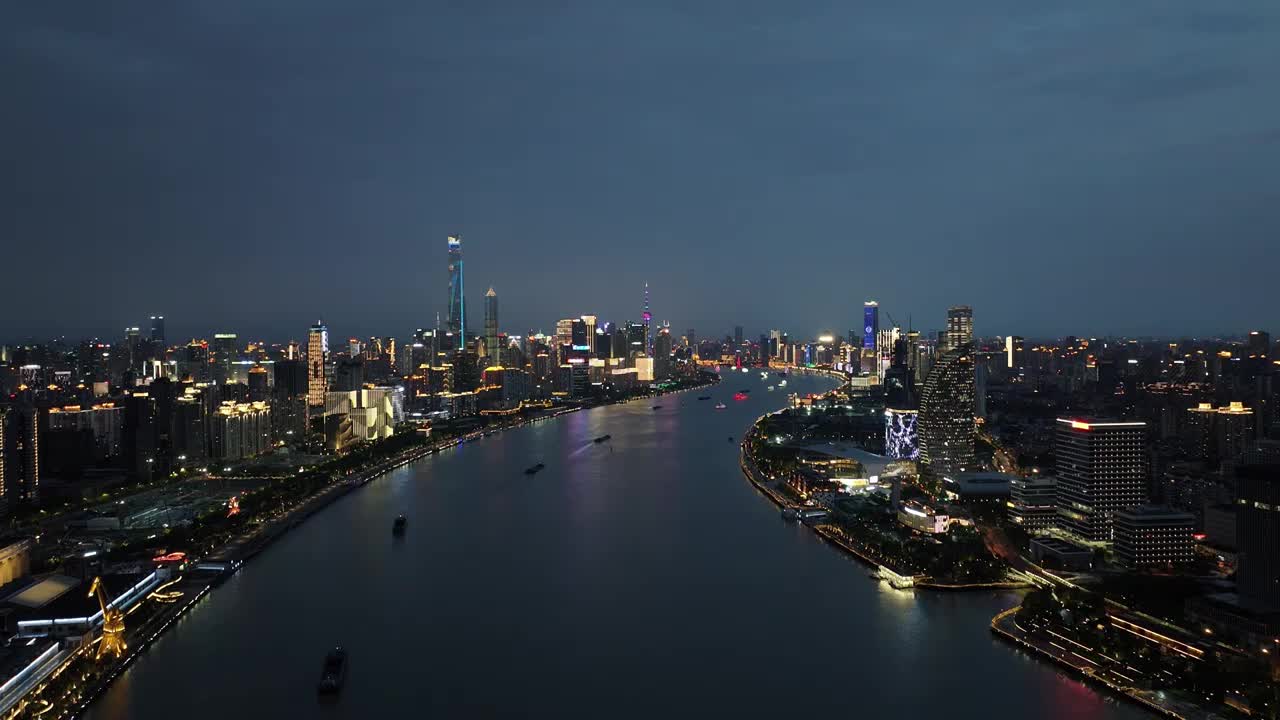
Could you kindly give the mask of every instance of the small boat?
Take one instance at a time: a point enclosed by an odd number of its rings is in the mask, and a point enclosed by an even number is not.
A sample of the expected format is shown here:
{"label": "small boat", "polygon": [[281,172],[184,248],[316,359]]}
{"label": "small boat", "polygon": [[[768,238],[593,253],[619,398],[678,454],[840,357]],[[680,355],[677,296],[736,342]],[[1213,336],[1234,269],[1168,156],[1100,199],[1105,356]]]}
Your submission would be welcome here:
{"label": "small boat", "polygon": [[602,443],[607,441],[612,438],[610,434],[606,434],[595,438],[593,440],[594,443]]}
{"label": "small boat", "polygon": [[701,395],[703,396],[698,396],[697,400],[702,401],[708,400],[711,399],[711,395]]}
{"label": "small boat", "polygon": [[528,468],[524,471],[526,475],[533,475],[545,468],[545,463],[540,462]]}
{"label": "small boat", "polygon": [[748,388],[744,388],[739,391],[740,394],[748,394],[752,391]]}
{"label": "small boat", "polygon": [[655,410],[655,411],[660,409],[664,406],[660,405],[655,405],[651,407],[651,410]]}
{"label": "small boat", "polygon": [[337,647],[327,654],[323,666],[321,678],[318,684],[317,690],[320,695],[335,695],[341,692],[344,683],[347,666],[347,652],[341,647]]}
{"label": "small boat", "polygon": [[771,385],[767,387],[767,391],[771,392],[775,390],[775,386]]}
{"label": "small boat", "polygon": [[393,521],[393,535],[403,535],[406,529],[407,523],[407,519],[402,513]]}
{"label": "small boat", "polygon": [[726,408],[727,406],[723,403],[718,403],[714,406],[716,410],[722,410]]}
{"label": "small boat", "polygon": [[737,401],[745,401],[748,397],[747,393],[739,392],[734,395],[734,399]]}
{"label": "small boat", "polygon": [[728,437],[728,442],[732,443],[734,440],[735,439],[731,436]]}
{"label": "small boat", "polygon": [[778,384],[778,387],[784,387],[787,385],[787,381],[784,379],[785,380],[781,380]]}

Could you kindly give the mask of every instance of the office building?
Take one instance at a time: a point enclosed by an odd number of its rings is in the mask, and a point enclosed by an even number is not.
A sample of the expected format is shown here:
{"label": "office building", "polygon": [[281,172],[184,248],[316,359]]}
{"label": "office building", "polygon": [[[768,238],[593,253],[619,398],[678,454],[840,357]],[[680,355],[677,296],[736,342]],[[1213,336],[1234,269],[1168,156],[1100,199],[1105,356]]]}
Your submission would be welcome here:
{"label": "office building", "polygon": [[919,416],[920,460],[922,472],[939,478],[977,470],[974,445],[976,439],[975,404],[975,375],[973,358],[968,346],[964,345],[943,355],[932,368],[922,390]]}
{"label": "office building", "polygon": [[1242,599],[1275,610],[1280,609],[1280,464],[1272,463],[1244,464],[1236,468],[1237,498],[1237,537],[1238,555],[1237,590]]}
{"label": "office building", "polygon": [[1113,541],[1113,516],[1120,510],[1146,504],[1148,496],[1148,459],[1146,445],[1147,426],[1145,422],[1123,422],[1059,418],[1057,422],[1055,448],[1058,483],[1058,519],[1060,528],[1085,542],[1104,543]]}
{"label": "office building", "polygon": [[329,392],[347,392],[361,389],[364,385],[364,362],[357,358],[344,358],[335,365],[332,381],[329,385]]}
{"label": "office building", "polygon": [[642,382],[652,382],[655,378],[655,363],[653,358],[647,357],[637,357],[634,362],[634,366],[637,372],[637,381]]}
{"label": "office building", "polygon": [[642,315],[643,337],[643,353],[648,355],[650,351],[651,336],[650,331],[652,316],[650,305],[650,295],[647,281],[644,286],[644,294]]}
{"label": "office building", "polygon": [[308,404],[312,407],[322,407],[325,403],[325,399],[329,384],[329,372],[328,368],[329,358],[328,337],[327,328],[321,321],[310,328],[308,339],[307,357],[308,369]]}
{"label": "office building", "polygon": [[1193,559],[1193,547],[1192,536],[1196,519],[1192,514],[1174,510],[1168,507],[1143,505],[1117,511],[1114,515],[1114,549],[1121,564],[1129,568],[1144,569],[1178,567],[1190,564]]}
{"label": "office building", "polygon": [[173,411],[171,446],[174,458],[179,464],[194,463],[205,459],[208,455],[206,404],[203,391],[189,387],[183,394],[175,399]]}
{"label": "office building", "polygon": [[891,458],[901,460],[915,460],[919,458],[918,416],[917,410],[887,408],[884,413],[885,419],[885,455]]}
{"label": "office building", "polygon": [[643,324],[639,324],[632,322],[627,322],[627,351],[626,358],[633,359],[642,356],[646,356],[648,353],[646,337],[647,338],[648,325]]}
{"label": "office building", "polygon": [[671,362],[672,342],[669,328],[663,327],[657,333],[654,343],[653,371],[655,379],[662,380],[667,379],[671,373]]}
{"label": "office building", "polygon": [[945,346],[943,350],[950,351],[963,346],[971,346],[973,339],[973,312],[970,306],[954,306],[948,309],[946,324],[945,336]]}
{"label": "office building", "polygon": [[[582,315],[580,319],[582,331],[581,340],[581,344],[587,347],[586,358],[594,357],[596,332],[597,328],[597,317],[593,315]],[[575,339],[575,345],[578,340]]]}
{"label": "office building", "polygon": [[484,311],[485,349],[485,356],[490,365],[500,365],[502,361],[498,335],[499,322],[498,315],[498,296],[491,286],[486,293]]}
{"label": "office building", "polygon": [[162,349],[165,345],[165,320],[164,316],[150,316],[150,340],[154,343],[158,344]]}
{"label": "office building", "polygon": [[448,309],[448,330],[455,339],[455,349],[465,349],[467,328],[465,304],[463,256],[460,236],[449,236],[447,241],[448,245],[449,298]]}
{"label": "office building", "polygon": [[1031,532],[1046,531],[1056,525],[1057,511],[1056,497],[1057,489],[1057,479],[1051,476],[1046,477],[1014,478],[1010,483],[1010,499],[1007,513],[1010,521]]}
{"label": "office building", "polygon": [[394,433],[394,429],[403,419],[403,394],[399,388],[373,387],[347,392],[331,392],[327,395],[324,422],[326,448],[333,451],[342,451],[359,442],[372,442],[390,437]]}
{"label": "office building", "polygon": [[1024,338],[1017,336],[1007,336],[1005,340],[1006,368],[1015,370],[1025,368],[1025,343]]}
{"label": "office building", "polygon": [[252,401],[268,401],[270,396],[269,379],[269,374],[266,368],[260,365],[257,365],[250,368],[247,374],[247,382],[249,393],[249,399]]}

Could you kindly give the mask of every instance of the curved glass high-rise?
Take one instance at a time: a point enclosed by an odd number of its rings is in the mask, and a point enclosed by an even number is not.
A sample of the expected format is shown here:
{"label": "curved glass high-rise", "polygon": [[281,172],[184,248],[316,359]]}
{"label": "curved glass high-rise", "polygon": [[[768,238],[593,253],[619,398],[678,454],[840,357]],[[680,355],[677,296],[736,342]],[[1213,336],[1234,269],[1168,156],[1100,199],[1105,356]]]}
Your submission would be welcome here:
{"label": "curved glass high-rise", "polygon": [[448,236],[448,242],[449,300],[448,329],[456,340],[457,346],[460,350],[465,347],[466,340],[465,336],[466,326],[464,288],[463,260],[460,236]]}
{"label": "curved glass high-rise", "polygon": [[943,354],[935,363],[925,381],[921,396],[918,426],[922,471],[940,478],[977,470],[974,448],[976,435],[975,408],[975,367],[970,345],[964,344]]}

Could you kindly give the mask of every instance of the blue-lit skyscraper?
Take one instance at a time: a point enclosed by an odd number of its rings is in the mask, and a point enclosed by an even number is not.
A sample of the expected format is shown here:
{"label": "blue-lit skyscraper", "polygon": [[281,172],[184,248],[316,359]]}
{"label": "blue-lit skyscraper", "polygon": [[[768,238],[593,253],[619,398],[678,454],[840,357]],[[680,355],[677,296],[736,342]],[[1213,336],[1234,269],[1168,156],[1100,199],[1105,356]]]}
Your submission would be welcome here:
{"label": "blue-lit skyscraper", "polygon": [[876,349],[877,337],[879,332],[878,311],[878,303],[875,301],[866,301],[864,305],[863,348],[872,352]]}
{"label": "blue-lit skyscraper", "polygon": [[466,341],[466,327],[463,260],[460,236],[448,236],[449,304],[448,329],[453,335],[459,349],[464,348]]}

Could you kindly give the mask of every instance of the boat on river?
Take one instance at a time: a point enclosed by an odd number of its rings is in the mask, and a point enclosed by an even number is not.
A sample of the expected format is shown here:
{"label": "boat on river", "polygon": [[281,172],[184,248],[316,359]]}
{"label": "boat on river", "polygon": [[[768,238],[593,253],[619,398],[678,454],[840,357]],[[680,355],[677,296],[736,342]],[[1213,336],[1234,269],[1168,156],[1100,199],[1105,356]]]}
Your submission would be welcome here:
{"label": "boat on river", "polygon": [[401,513],[393,522],[393,527],[392,531],[394,535],[403,535],[407,526],[407,518]]}
{"label": "boat on river", "polygon": [[332,696],[340,693],[344,684],[348,661],[346,650],[339,646],[327,654],[323,665],[321,678],[317,687],[318,694],[322,696]]}
{"label": "boat on river", "polygon": [[545,468],[545,463],[539,462],[532,466],[531,466],[524,471],[526,475],[533,475]]}
{"label": "boat on river", "polygon": [[593,442],[599,444],[607,441],[612,438],[611,434],[607,434],[600,436],[593,439]]}
{"label": "boat on river", "polygon": [[726,409],[727,406],[723,403],[722,402],[718,403],[714,406],[716,410],[721,410]]}

